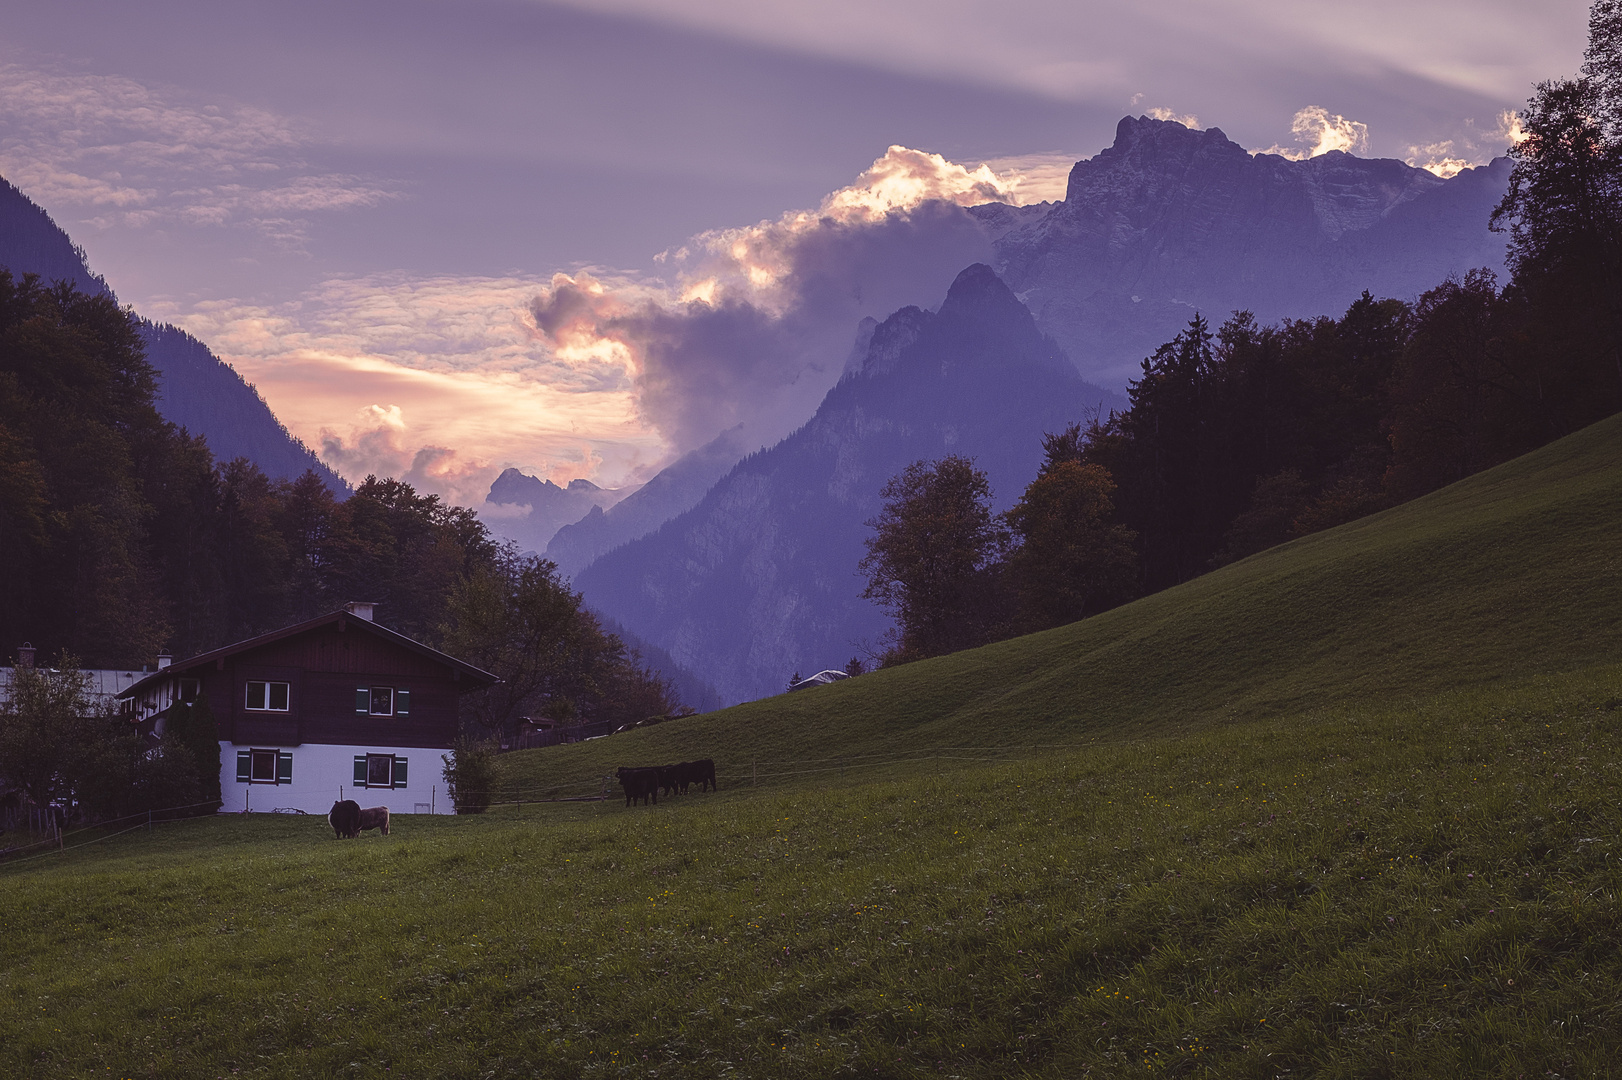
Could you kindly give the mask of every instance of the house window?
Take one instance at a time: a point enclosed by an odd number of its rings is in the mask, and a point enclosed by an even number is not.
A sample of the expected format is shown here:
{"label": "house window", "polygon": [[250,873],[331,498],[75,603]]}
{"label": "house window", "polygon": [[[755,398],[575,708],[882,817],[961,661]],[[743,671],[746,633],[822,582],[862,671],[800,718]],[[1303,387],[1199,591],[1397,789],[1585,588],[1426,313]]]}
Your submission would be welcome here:
{"label": "house window", "polygon": [[368,754],[354,756],[354,782],[357,787],[378,788],[403,788],[407,786],[407,758],[390,754]]}
{"label": "house window", "polygon": [[258,748],[237,751],[237,782],[242,783],[269,784],[290,784],[292,780],[292,751]]}
{"label": "house window", "polygon": [[264,711],[289,711],[289,683],[283,682],[249,681],[246,686],[245,708],[249,710]]}
{"label": "house window", "polygon": [[192,678],[180,678],[179,683],[179,700],[188,704],[196,701],[200,693],[200,683],[198,679]]}
{"label": "house window", "polygon": [[383,686],[356,688],[355,710],[357,714],[365,714],[373,716],[404,716],[409,715],[410,690]]}

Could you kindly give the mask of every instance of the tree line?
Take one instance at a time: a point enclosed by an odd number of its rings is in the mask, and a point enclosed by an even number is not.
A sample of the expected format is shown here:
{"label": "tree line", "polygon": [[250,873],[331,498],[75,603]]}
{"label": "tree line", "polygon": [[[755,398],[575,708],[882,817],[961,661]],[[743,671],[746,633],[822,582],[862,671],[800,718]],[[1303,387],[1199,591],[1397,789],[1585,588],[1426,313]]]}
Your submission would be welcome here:
{"label": "tree line", "polygon": [[1278,544],[1408,500],[1502,462],[1622,410],[1622,0],[1598,0],[1591,9],[1589,49],[1577,78],[1540,83],[1523,116],[1509,187],[1489,225],[1508,234],[1510,279],[1504,286],[1486,269],[1444,281],[1412,302],[1363,295],[1342,315],[1261,325],[1249,312],[1236,312],[1214,331],[1202,316],[1144,360],[1126,408],[1046,436],[1039,474],[1008,513],[994,516],[986,477],[961,456],[915,463],[888,483],[863,562],[868,597],[891,611],[897,627],[881,658],[890,665],[1070,622]]}

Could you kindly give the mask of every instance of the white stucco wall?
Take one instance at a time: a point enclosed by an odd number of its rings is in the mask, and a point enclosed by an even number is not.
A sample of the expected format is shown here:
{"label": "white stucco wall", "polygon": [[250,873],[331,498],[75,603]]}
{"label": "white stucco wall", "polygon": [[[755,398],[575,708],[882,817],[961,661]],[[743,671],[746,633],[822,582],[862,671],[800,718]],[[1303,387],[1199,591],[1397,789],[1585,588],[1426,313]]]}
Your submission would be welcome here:
{"label": "white stucco wall", "polygon": [[[444,750],[418,747],[358,746],[307,743],[291,747],[275,747],[269,744],[236,744],[220,741],[222,813],[269,812],[278,809],[297,809],[325,816],[338,798],[354,799],[361,807],[385,806],[394,814],[430,813],[447,814],[455,812],[446,794],[442,775]],[[237,781],[237,752],[250,749],[277,749],[292,754],[292,783],[246,783]],[[407,759],[408,786],[399,788],[357,787],[354,782],[354,758],[368,754],[390,754]]]}

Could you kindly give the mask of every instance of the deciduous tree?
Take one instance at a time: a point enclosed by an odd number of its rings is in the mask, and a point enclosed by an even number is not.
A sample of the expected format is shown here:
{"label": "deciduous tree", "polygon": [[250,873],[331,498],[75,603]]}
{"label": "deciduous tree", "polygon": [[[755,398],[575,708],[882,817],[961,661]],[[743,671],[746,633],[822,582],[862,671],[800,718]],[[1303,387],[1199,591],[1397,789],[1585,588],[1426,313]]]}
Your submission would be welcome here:
{"label": "deciduous tree", "polygon": [[860,567],[869,580],[863,595],[888,609],[897,622],[898,641],[885,658],[889,664],[948,653],[996,639],[1006,621],[1000,580],[1001,558],[1007,545],[1006,531],[991,512],[988,478],[968,459],[952,454],[937,461],[916,461],[884,485],[882,513],[866,523],[873,531]]}

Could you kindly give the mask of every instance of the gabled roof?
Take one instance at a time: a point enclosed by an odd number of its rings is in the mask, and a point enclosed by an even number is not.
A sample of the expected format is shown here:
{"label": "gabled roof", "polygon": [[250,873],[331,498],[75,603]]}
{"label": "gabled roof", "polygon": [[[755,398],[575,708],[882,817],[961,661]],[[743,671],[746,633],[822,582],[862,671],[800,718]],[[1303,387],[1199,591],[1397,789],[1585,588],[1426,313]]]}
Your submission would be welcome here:
{"label": "gabled roof", "polygon": [[371,634],[445,665],[474,683],[473,690],[501,682],[497,676],[357,615],[347,609],[340,609],[323,616],[251,638],[172,664],[168,667],[147,675],[118,694],[120,699],[129,697],[146,685],[202,668],[265,645],[296,636],[330,625],[340,625],[346,632],[355,629]]}

